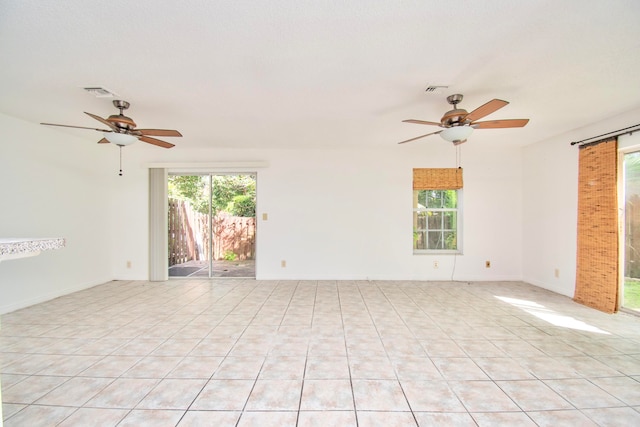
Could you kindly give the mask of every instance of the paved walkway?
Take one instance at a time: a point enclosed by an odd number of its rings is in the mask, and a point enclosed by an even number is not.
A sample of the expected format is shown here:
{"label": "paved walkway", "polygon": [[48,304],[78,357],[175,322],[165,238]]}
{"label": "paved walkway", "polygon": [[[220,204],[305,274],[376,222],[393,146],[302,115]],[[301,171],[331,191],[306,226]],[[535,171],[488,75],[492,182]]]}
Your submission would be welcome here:
{"label": "paved walkway", "polygon": [[[213,262],[213,268],[212,277],[234,277],[251,278],[255,277],[255,260],[238,260],[234,261],[218,260]],[[196,261],[195,260],[169,267],[169,277],[209,277],[208,266],[208,261]]]}

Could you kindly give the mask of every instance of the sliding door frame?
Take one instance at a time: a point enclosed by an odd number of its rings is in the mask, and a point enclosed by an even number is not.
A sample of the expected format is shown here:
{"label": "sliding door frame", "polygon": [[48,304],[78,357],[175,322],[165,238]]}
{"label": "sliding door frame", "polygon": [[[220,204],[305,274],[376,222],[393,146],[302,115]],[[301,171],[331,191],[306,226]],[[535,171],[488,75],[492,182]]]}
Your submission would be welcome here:
{"label": "sliding door frame", "polygon": [[640,145],[622,146],[618,146],[618,189],[619,223],[619,269],[618,290],[619,294],[618,303],[618,309],[630,314],[638,315],[638,311],[624,307],[624,292],[625,282],[626,260],[626,238],[627,234],[626,225],[626,189],[625,166],[625,155],[633,153],[640,152]]}
{"label": "sliding door frame", "polygon": [[258,257],[258,213],[259,199],[258,195],[259,169],[266,168],[270,165],[266,162],[215,162],[211,163],[153,163],[146,165],[149,169],[149,281],[168,281],[168,262],[167,255],[168,247],[167,224],[168,210],[168,174],[179,175],[226,175],[239,174],[254,175],[256,179],[256,238],[255,243],[256,279],[258,275],[257,261]]}

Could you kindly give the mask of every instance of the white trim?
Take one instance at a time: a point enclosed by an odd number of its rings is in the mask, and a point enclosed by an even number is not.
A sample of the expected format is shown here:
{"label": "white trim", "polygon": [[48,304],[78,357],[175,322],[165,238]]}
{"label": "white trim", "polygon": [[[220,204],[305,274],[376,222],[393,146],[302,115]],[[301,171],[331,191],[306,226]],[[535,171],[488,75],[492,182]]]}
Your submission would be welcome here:
{"label": "white trim", "polygon": [[168,237],[168,221],[167,170],[163,168],[151,168],[149,171],[149,281],[164,281],[168,280],[168,261],[167,257]]}
{"label": "white trim", "polygon": [[237,172],[243,172],[247,169],[265,168],[269,167],[269,163],[265,161],[255,161],[253,162],[209,162],[195,163],[191,162],[179,163],[149,163],[143,166],[150,169],[155,168],[161,168],[166,169],[170,172],[183,172],[187,171],[192,172],[208,172],[222,170],[227,170]]}

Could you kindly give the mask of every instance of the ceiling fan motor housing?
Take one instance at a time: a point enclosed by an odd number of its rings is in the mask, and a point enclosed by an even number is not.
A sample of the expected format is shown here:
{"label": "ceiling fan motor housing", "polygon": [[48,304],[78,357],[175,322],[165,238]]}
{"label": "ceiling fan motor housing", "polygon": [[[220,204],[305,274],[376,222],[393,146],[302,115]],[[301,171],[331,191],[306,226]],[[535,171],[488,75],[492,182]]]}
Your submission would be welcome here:
{"label": "ceiling fan motor housing", "polygon": [[445,127],[449,127],[459,125],[463,125],[471,122],[466,120],[465,119],[468,113],[465,109],[457,108],[457,104],[461,102],[463,98],[463,94],[454,94],[447,97],[447,102],[455,107],[453,109],[445,113],[441,119],[441,124]]}
{"label": "ceiling fan motor housing", "polygon": [[121,129],[128,130],[134,129],[136,127],[136,123],[130,118],[121,114],[113,115],[109,116],[106,120],[112,123]]}
{"label": "ceiling fan motor housing", "polygon": [[468,113],[465,109],[454,109],[445,113],[441,119],[442,126],[447,127],[469,124],[469,120],[465,120]]}
{"label": "ceiling fan motor housing", "polygon": [[113,100],[112,102],[115,107],[121,111],[116,115],[110,115],[106,120],[116,125],[119,129],[126,130],[131,130],[136,127],[136,123],[129,117],[123,115],[123,110],[129,109],[130,103],[123,100]]}

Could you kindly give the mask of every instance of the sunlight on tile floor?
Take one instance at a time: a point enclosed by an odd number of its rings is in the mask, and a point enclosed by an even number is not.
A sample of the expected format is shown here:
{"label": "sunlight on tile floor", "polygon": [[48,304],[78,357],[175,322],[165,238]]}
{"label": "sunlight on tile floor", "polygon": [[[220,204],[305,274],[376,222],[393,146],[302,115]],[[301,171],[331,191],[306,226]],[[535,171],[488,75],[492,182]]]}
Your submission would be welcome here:
{"label": "sunlight on tile floor", "polygon": [[0,349],[4,426],[17,426],[324,426],[478,426],[640,425],[640,318],[627,314],[608,315],[577,304],[566,298],[527,284],[515,282],[439,282],[269,281],[217,279],[211,280],[174,280],[162,283],[136,282],[111,282],[2,316]]}

